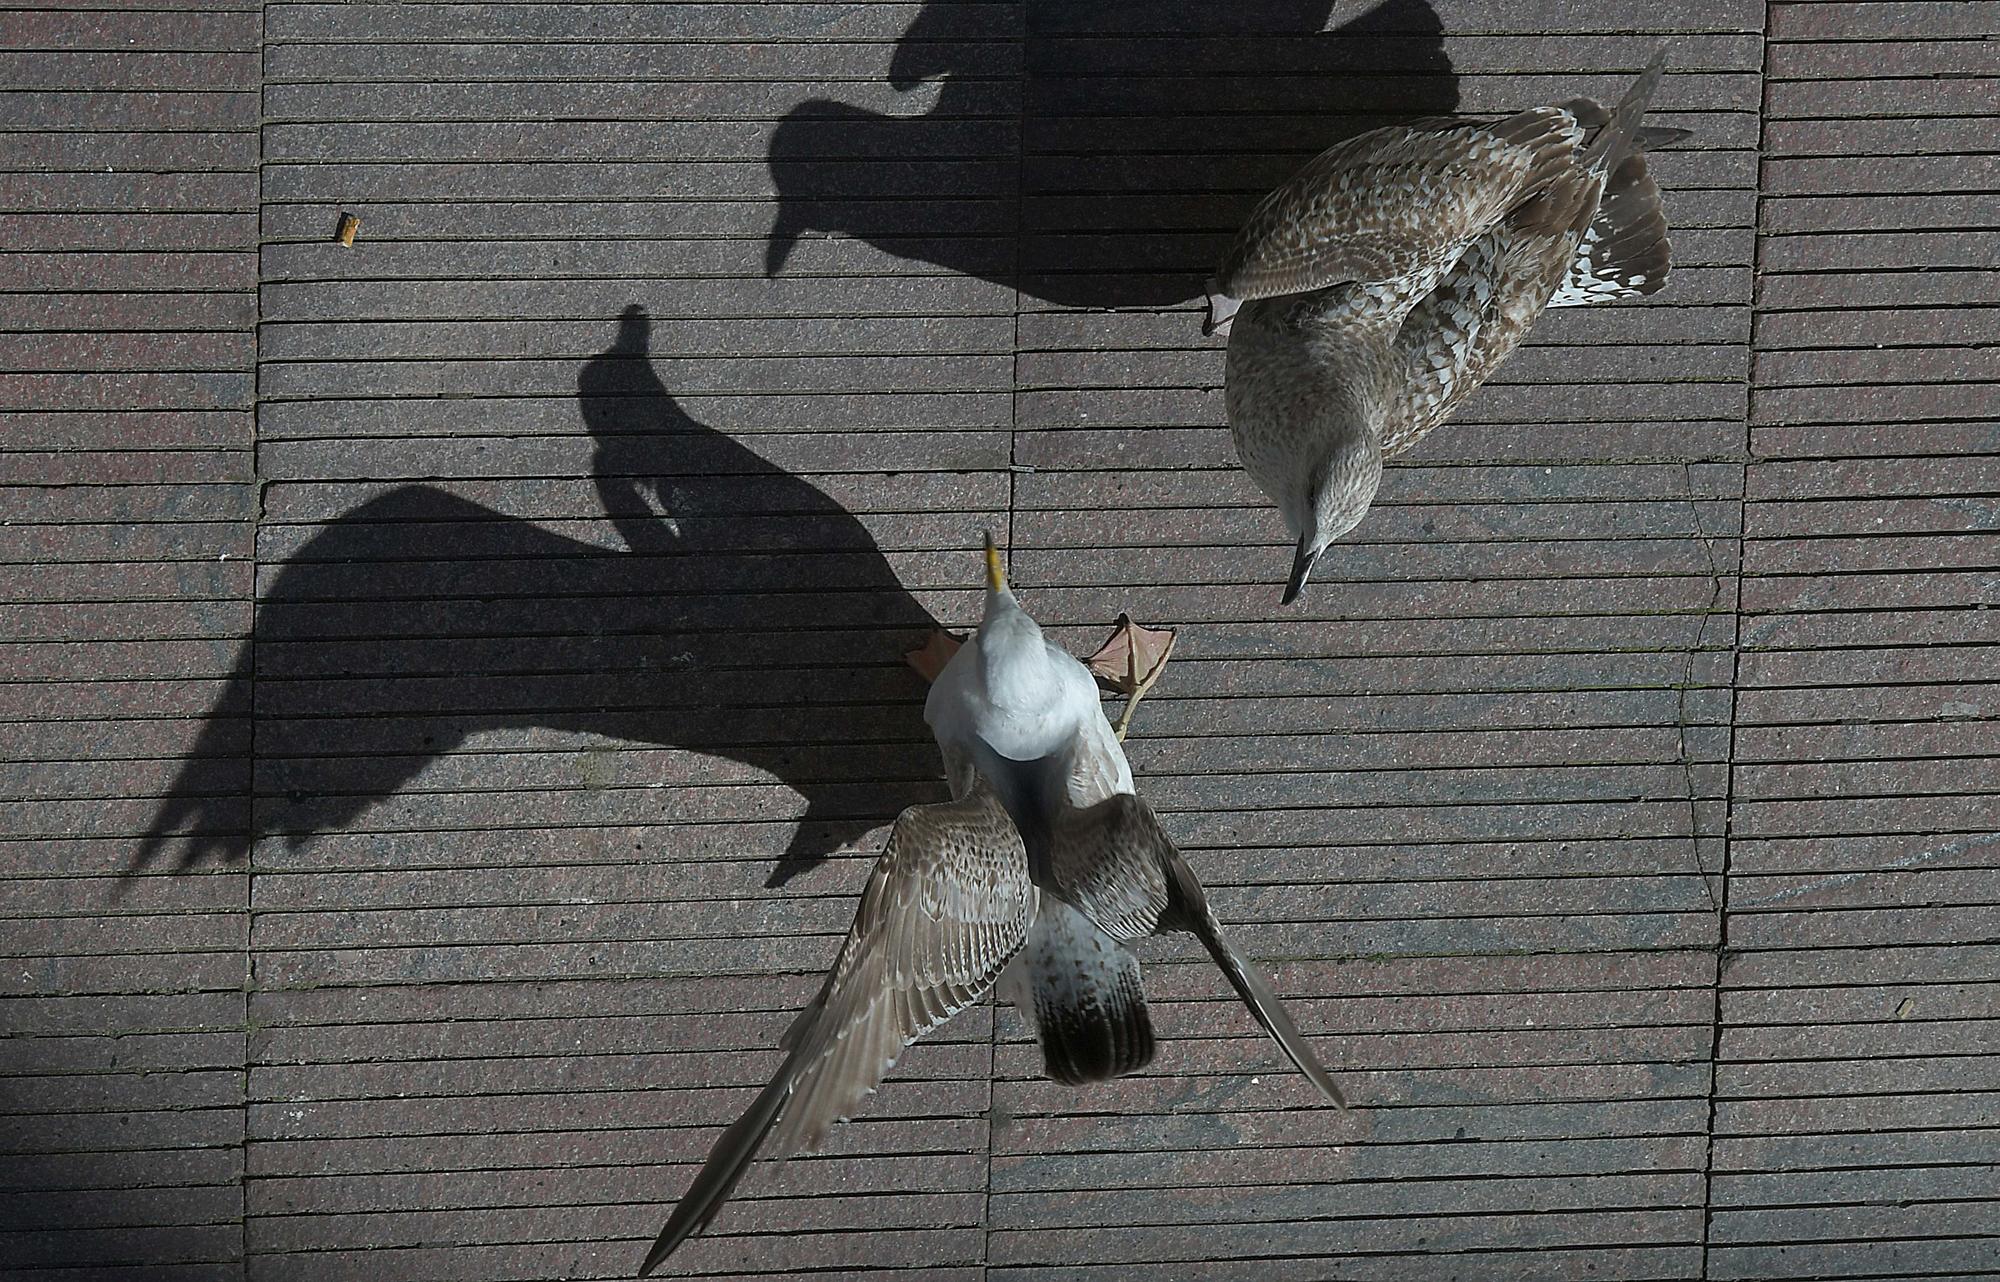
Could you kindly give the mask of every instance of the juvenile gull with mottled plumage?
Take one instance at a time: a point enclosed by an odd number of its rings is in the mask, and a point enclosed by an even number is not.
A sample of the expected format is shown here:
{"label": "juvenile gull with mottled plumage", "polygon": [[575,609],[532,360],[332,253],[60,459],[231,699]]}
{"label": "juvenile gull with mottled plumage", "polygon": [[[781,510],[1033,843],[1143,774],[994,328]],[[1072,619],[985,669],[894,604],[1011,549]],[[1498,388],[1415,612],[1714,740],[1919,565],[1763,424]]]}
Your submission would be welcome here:
{"label": "juvenile gull with mottled plumage", "polygon": [[1225,403],[1244,468],[1278,506],[1297,545],[1283,601],[1293,602],[1325,546],[1360,523],[1379,489],[1384,461],[1411,447],[1442,420],[1518,346],[1542,310],[1652,294],[1665,282],[1670,257],[1658,190],[1647,173],[1644,147],[1676,140],[1685,131],[1640,129],[1640,121],[1662,74],[1663,49],[1612,111],[1587,98],[1525,111],[1496,123],[1437,117],[1369,132],[1324,152],[1256,208],[1211,283],[1207,332],[1228,331]]}

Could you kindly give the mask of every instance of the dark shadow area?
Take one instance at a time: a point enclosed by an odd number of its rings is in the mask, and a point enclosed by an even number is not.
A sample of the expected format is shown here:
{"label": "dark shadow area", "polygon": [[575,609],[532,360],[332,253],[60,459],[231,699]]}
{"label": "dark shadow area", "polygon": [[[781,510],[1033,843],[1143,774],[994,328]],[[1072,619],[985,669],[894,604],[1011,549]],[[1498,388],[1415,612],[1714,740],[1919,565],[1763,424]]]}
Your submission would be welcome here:
{"label": "dark shadow area", "polygon": [[[933,626],[861,523],[822,491],[683,413],[649,364],[650,318],[637,305],[626,309],[611,347],[582,366],[580,410],[595,443],[593,473],[604,508],[631,551],[580,542],[427,485],[403,485],[340,516],[296,548],[260,598],[255,633],[139,852],[140,865],[158,862],[178,843],[180,865],[243,860],[252,839],[277,834],[294,841],[347,827],[368,807],[393,795],[435,759],[482,730],[533,728],[592,734],[729,758],[771,773],[806,798],[806,815],[767,884],[778,885],[913,802],[943,797],[940,769],[921,717],[922,681],[901,660]],[[449,798],[455,824],[519,828],[518,793],[473,789]],[[245,709],[255,719],[255,802],[245,821],[240,746]],[[495,772],[517,789],[562,787],[531,758]],[[645,789],[659,776],[612,765],[600,787]]]}
{"label": "dark shadow area", "polygon": [[[153,1002],[163,1011],[174,999],[157,995],[99,999],[103,1014],[72,1015],[56,1027],[12,1034],[5,1074],[0,1074],[0,1116],[15,1143],[0,1160],[6,1191],[0,1225],[0,1277],[11,1279],[182,1279],[239,1277],[242,1252],[240,1161],[230,1146],[241,1138],[240,1072],[225,1075],[209,1062],[149,1073],[120,1064],[121,1048],[143,1041],[163,1042],[190,1034],[133,1028],[133,1006]],[[45,995],[26,999],[82,1011],[89,999]],[[78,1067],[79,1053],[91,1056],[89,1069]],[[35,1137],[33,1150],[17,1137]]]}
{"label": "dark shadow area", "polygon": [[808,100],[784,117],[773,139],[769,163],[780,206],[767,246],[766,274],[812,270],[808,238],[819,232],[863,239],[892,254],[999,283],[1050,303],[1091,308],[1175,305],[1194,298],[1253,204],[1321,149],[1381,124],[1455,111],[1460,97],[1437,14],[1424,0],[1387,0],[1326,31],[1338,8],[1331,0],[1253,0],[1245,4],[1197,4],[1189,0],[1027,0],[1024,34],[1015,8],[931,0],[900,39],[890,69],[890,85],[922,101],[937,80],[935,102],[922,114],[888,115],[835,100]]}

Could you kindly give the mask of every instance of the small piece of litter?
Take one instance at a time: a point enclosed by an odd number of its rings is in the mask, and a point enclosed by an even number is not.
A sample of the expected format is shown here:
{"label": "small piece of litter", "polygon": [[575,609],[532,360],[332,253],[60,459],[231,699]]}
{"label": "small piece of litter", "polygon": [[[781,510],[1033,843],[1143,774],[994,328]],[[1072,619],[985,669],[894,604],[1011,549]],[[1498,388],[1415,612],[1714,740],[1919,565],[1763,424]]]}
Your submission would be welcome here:
{"label": "small piece of litter", "polygon": [[343,212],[340,216],[335,238],[338,243],[349,248],[353,245],[359,226],[359,218],[351,214]]}

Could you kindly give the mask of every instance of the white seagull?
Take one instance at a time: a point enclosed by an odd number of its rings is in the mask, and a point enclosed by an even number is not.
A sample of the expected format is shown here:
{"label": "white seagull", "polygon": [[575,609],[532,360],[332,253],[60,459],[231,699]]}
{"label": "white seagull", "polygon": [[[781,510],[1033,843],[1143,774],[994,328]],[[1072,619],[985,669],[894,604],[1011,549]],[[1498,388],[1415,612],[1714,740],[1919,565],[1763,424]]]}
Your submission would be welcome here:
{"label": "white seagull", "polygon": [[1079,808],[1135,789],[1128,761],[1102,707],[1096,679],[1080,660],[1045,638],[1039,625],[1022,609],[1008,585],[998,549],[990,532],[986,541],[987,589],[983,620],[977,632],[946,663],[931,686],[924,714],[938,744],[953,797],[964,797],[978,773],[990,778],[1024,834],[1046,833],[1060,797]]}
{"label": "white seagull", "polygon": [[639,1271],[649,1275],[686,1239],[707,1226],[768,1139],[776,1156],[814,1147],[872,1093],[909,1044],[996,989],[1008,994],[1035,1020],[1049,1076],[1070,1085],[1106,1080],[1144,1068],[1156,1050],[1132,940],[1177,930],[1196,934],[1255,1018],[1328,1100],[1344,1109],[1344,1100],[1258,969],[1230,946],[1195,876],[1147,804],[1133,792],[1130,772],[1083,664],[1047,642],[1008,589],[989,535],[987,608],[982,626],[941,672],[926,709],[952,773],[953,801],[910,807],[898,817],[862,895],[855,921],[821,990],[780,1039],[788,1057],[745,1114],[723,1133],[651,1248]]}

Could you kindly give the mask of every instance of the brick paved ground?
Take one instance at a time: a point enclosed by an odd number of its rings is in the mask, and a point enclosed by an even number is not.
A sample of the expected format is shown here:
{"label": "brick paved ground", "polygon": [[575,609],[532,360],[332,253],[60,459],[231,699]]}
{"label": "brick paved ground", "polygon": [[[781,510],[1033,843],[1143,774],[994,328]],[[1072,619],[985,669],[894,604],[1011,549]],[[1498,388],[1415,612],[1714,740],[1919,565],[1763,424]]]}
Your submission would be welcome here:
{"label": "brick paved ground", "polygon": [[[1965,1278],[2000,1275],[2000,804],[1995,800],[2000,480],[1994,6],[1951,3],[1249,3],[263,3],[248,0],[16,0],[0,13],[0,798],[0,1273],[15,1279],[531,1279],[625,1276],[717,1132],[775,1065],[774,1040],[833,953],[885,818],[942,790],[902,652],[930,623],[971,620],[980,531],[1001,531],[1026,604],[1080,647],[1121,611],[1182,628],[1179,653],[1133,736],[1142,785],[1363,1109],[1322,1111],[1185,940],[1147,954],[1162,1052],[1147,1074],[1086,1094],[1051,1086],[1015,1013],[977,1009],[916,1050],[826,1155],[753,1170],[736,1202],[674,1262],[701,1275],[1051,1279]],[[1216,343],[1198,336],[1198,281],[1247,205],[1317,147],[1384,119],[1616,93],[1662,39],[1671,53],[1658,116],[1697,135],[1656,162],[1675,228],[1675,280],[1647,305],[1564,313],[1401,467],[1297,611],[1276,604],[1289,553],[1276,519],[1230,464]],[[362,220],[352,249],[330,243],[341,210]]]}

